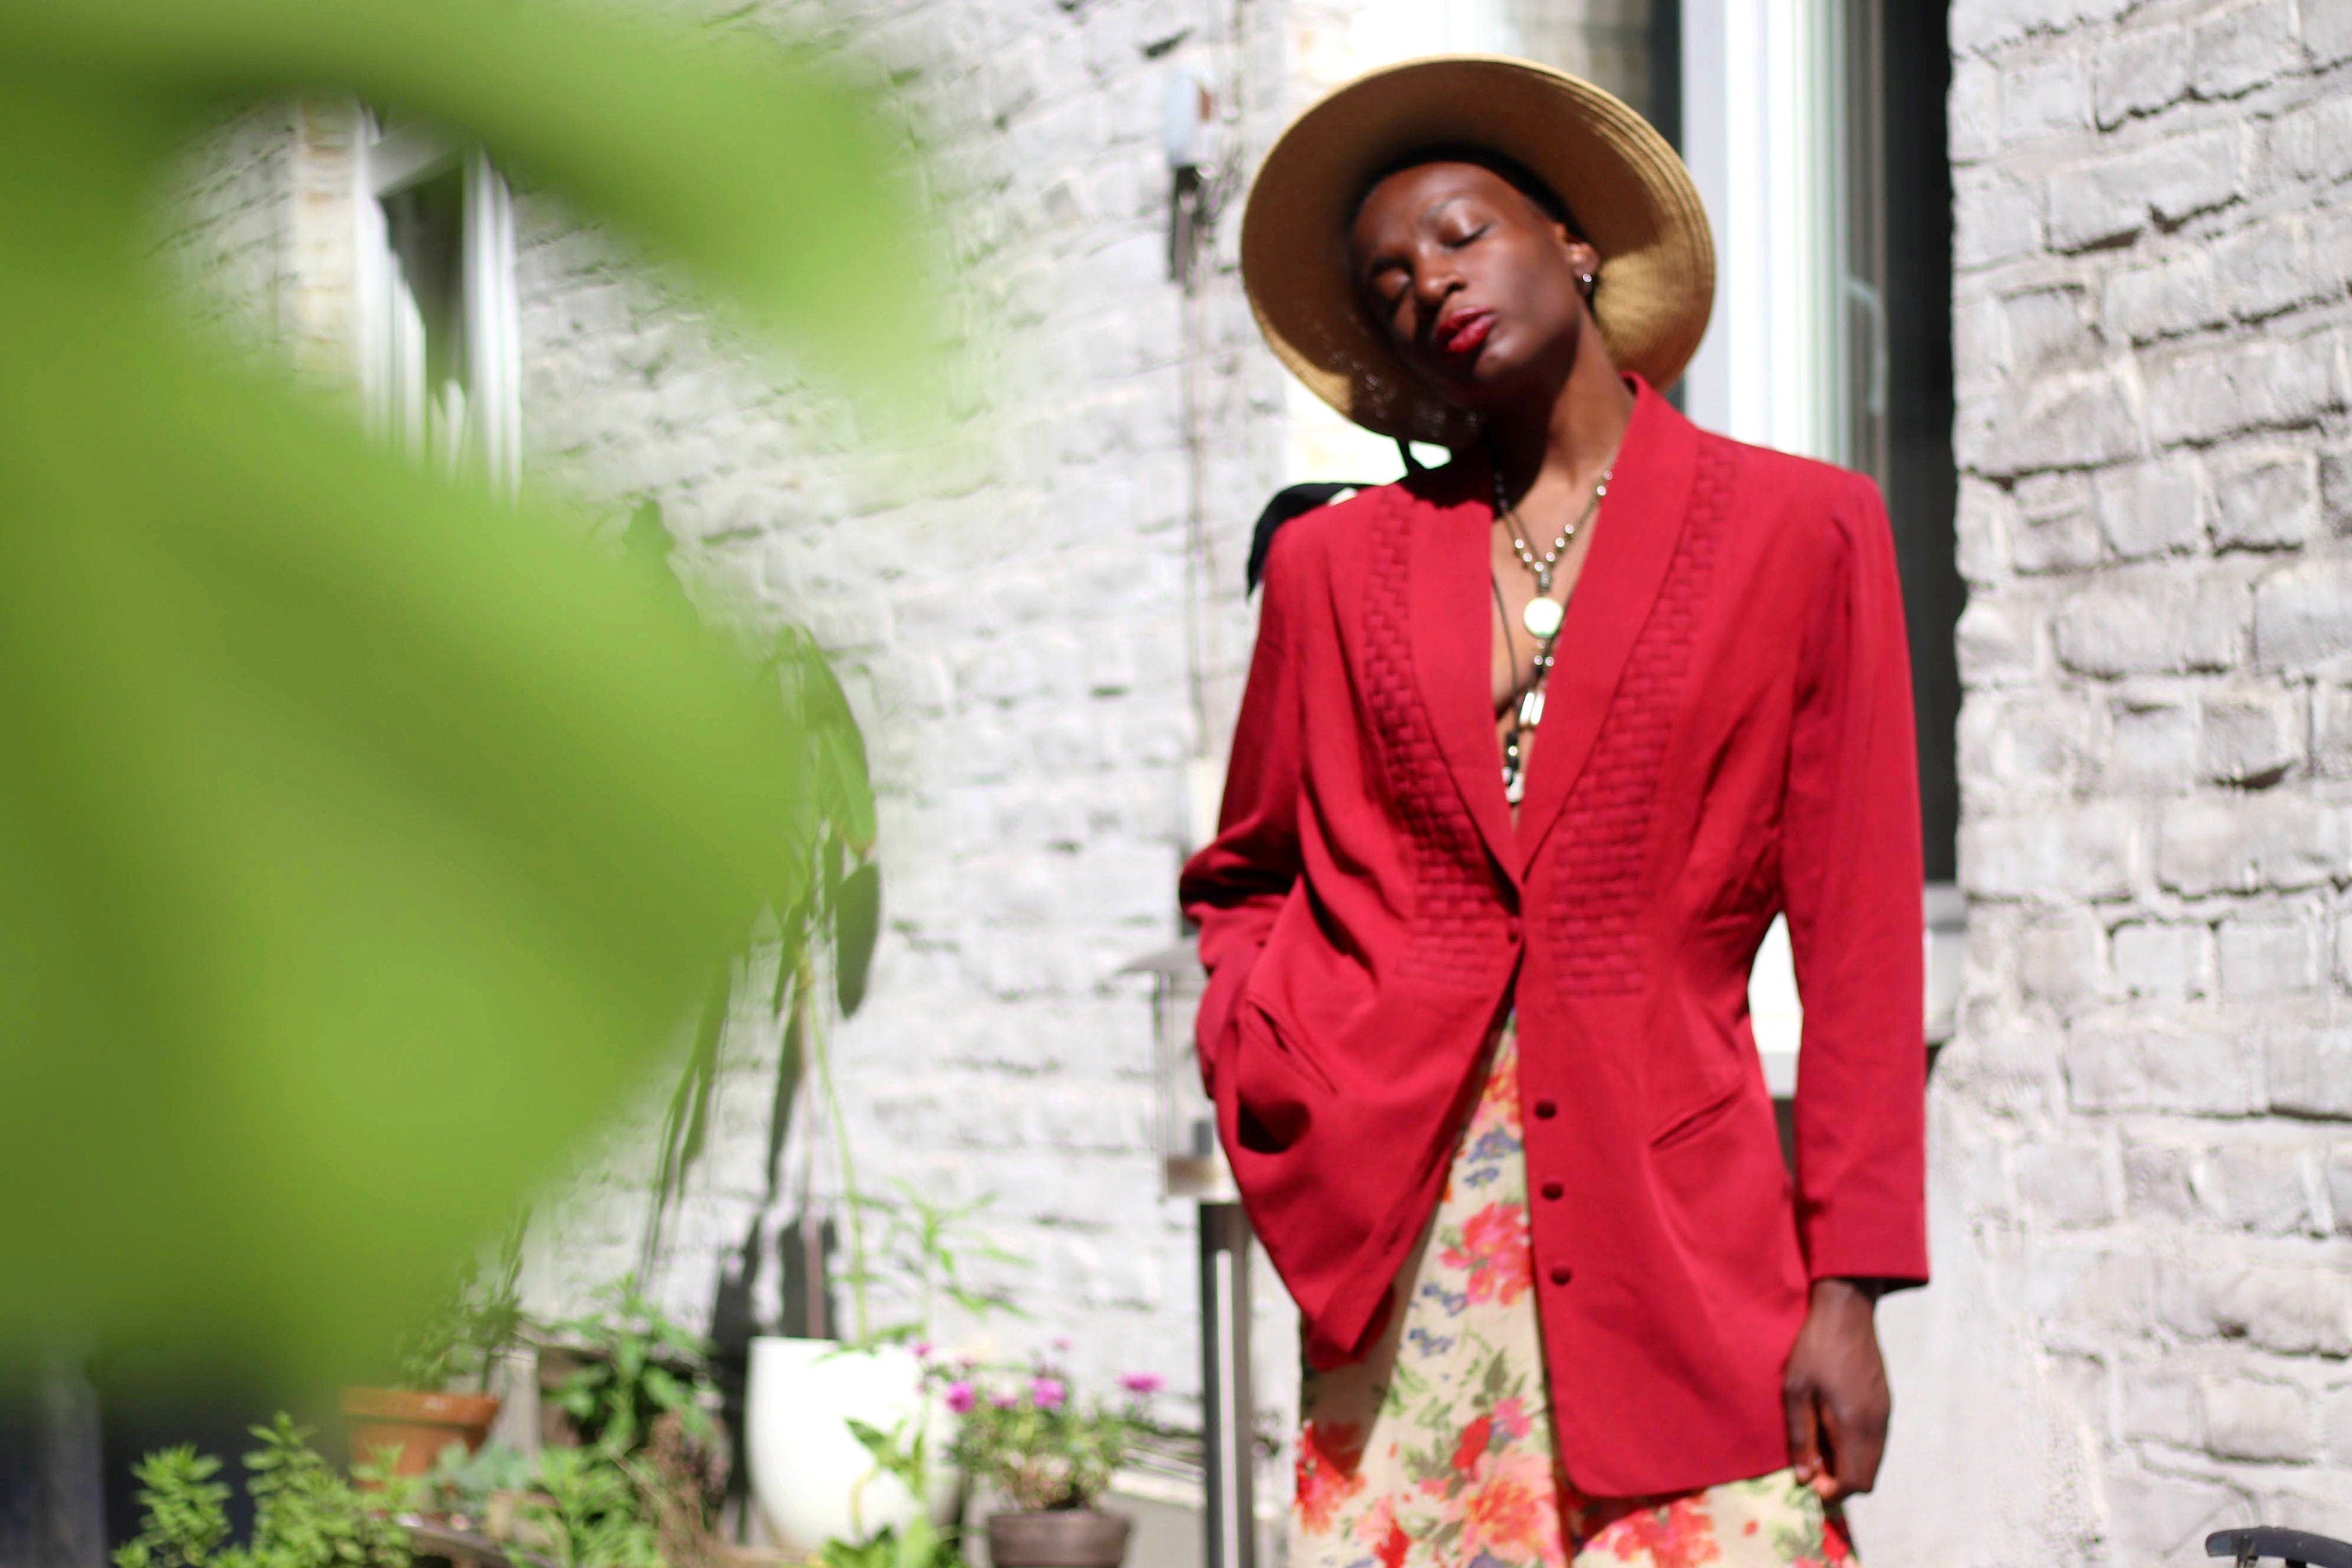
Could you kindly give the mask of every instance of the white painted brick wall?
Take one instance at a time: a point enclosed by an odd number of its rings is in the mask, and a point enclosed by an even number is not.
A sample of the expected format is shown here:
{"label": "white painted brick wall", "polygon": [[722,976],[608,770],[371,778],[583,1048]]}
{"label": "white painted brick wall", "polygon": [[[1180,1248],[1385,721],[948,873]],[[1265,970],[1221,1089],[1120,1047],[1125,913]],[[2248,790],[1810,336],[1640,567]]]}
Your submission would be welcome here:
{"label": "white painted brick wall", "polygon": [[[1911,1562],[2186,1562],[2206,1530],[2257,1519],[2352,1534],[2352,1044],[2337,1017],[2352,1001],[2352,705],[2342,688],[2352,647],[2352,553],[2347,553],[2347,188],[2352,163],[2352,7],[2328,1],[2149,5],[1957,0],[1953,12],[1960,560],[1972,594],[1961,628],[1962,880],[1972,902],[1963,1023],[1934,1078],[1937,1289],[1885,1306],[1899,1397],[1888,1488],[1862,1540]],[[2000,1461],[1935,1430],[1939,1399],[2000,1400],[2023,1460]]]}

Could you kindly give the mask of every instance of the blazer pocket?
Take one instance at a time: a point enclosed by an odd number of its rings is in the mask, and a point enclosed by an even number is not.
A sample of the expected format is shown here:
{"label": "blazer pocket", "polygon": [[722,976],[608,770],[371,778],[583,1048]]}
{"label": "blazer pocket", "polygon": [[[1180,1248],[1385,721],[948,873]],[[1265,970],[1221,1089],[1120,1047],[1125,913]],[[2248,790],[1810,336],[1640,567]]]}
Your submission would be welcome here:
{"label": "blazer pocket", "polygon": [[1335,1100],[1333,1086],[1320,1067],[1290,1045],[1270,1014],[1256,1003],[1245,1003],[1241,1013],[1232,1068],[1238,1142],[1244,1152],[1265,1155],[1278,1154],[1301,1144],[1310,1133],[1319,1110]]}
{"label": "blazer pocket", "polygon": [[1739,1107],[1748,1085],[1735,1073],[1725,1085],[1692,1104],[1669,1114],[1651,1135],[1650,1145],[1654,1151],[1670,1149],[1701,1136]]}

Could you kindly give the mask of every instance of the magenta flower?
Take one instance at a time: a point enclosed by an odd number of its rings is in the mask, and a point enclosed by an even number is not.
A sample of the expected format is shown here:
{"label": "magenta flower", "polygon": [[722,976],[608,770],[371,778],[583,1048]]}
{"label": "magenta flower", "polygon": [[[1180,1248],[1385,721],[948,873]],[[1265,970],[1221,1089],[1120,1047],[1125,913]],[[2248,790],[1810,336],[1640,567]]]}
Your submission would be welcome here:
{"label": "magenta flower", "polygon": [[1016,1407],[1019,1402],[1018,1394],[1007,1390],[996,1390],[990,1394],[990,1404],[997,1409],[1011,1409]]}
{"label": "magenta flower", "polygon": [[1033,1378],[1031,1384],[1031,1396],[1033,1404],[1040,1410],[1057,1410],[1065,1402],[1067,1391],[1064,1382],[1055,1377],[1040,1375]]}
{"label": "magenta flower", "polygon": [[1159,1374],[1148,1373],[1133,1373],[1121,1375],[1118,1380],[1120,1386],[1132,1395],[1146,1396],[1160,1391],[1164,1385],[1165,1380]]}
{"label": "magenta flower", "polygon": [[910,1346],[912,1354],[919,1360],[928,1360],[931,1353],[933,1348],[928,1340],[916,1340]]}
{"label": "magenta flower", "polygon": [[975,1393],[971,1382],[957,1381],[949,1384],[944,1394],[944,1403],[950,1412],[960,1415],[971,1410],[975,1403]]}

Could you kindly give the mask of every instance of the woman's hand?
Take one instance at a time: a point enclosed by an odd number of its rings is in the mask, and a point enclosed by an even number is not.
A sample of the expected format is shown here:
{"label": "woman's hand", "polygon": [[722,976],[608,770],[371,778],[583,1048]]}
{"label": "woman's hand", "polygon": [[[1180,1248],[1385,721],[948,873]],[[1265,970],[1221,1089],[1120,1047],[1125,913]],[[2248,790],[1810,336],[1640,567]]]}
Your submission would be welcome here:
{"label": "woman's hand", "polygon": [[1891,1397],[1874,1329],[1874,1291],[1872,1282],[1827,1278],[1812,1284],[1809,1310],[1784,1371],[1783,1394],[1792,1465],[1799,1481],[1810,1484],[1827,1504],[1872,1489],[1882,1458],[1891,1408]]}

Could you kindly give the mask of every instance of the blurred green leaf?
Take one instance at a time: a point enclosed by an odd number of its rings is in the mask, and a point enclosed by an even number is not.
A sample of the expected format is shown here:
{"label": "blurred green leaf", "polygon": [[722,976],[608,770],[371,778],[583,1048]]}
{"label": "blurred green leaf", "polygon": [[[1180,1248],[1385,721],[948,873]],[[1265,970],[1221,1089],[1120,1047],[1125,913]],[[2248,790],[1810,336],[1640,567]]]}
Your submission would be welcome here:
{"label": "blurred green leaf", "polygon": [[494,0],[17,0],[0,52],[0,1187],[18,1196],[0,1226],[0,1340],[95,1336],[124,1364],[238,1361],[310,1378],[351,1371],[388,1346],[472,1238],[485,1234],[633,1087],[761,909],[805,900],[817,826],[843,792],[843,742],[817,766],[807,733],[630,564],[585,548],[576,521],[457,494],[382,455],[283,385],[227,369],[163,311],[146,257],[150,200],[177,135],[231,92],[351,90],[484,137],[498,154],[674,253],[842,362],[879,368],[914,315],[895,294],[914,252],[897,225],[881,141],[856,100],[762,44],[679,40],[591,10]]}

